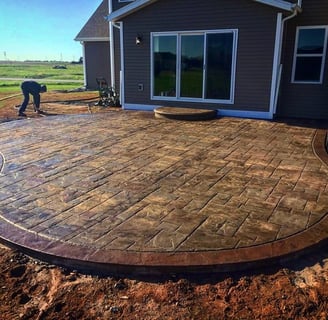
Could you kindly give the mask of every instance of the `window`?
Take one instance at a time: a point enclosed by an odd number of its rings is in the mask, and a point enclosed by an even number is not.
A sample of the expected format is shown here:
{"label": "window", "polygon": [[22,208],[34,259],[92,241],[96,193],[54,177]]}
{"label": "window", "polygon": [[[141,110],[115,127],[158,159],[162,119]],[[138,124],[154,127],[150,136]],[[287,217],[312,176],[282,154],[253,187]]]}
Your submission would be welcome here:
{"label": "window", "polygon": [[169,100],[214,102],[233,103],[236,56],[237,30],[220,30],[218,31],[194,32],[158,33],[152,33],[152,99],[158,99]]}
{"label": "window", "polygon": [[328,27],[299,27],[297,31],[294,58],[292,81],[296,83],[322,83],[323,78],[324,64],[326,54]]}

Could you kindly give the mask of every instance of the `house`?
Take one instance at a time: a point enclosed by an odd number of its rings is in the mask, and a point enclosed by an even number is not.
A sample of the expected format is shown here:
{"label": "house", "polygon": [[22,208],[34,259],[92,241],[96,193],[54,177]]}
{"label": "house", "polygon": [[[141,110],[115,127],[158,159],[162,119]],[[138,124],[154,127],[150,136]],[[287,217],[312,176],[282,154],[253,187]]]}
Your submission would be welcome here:
{"label": "house", "polygon": [[183,1],[171,0],[109,0],[109,14],[107,18],[109,22],[110,54],[107,58],[110,62],[111,70],[111,83],[120,90],[122,107],[126,109],[151,110],[161,106],[204,108],[217,110],[221,115],[270,119],[277,117],[296,117],[316,119],[328,119],[328,74],[327,51],[328,25],[328,0],[296,0],[292,1],[276,0],[206,0],[201,2],[196,0]]}
{"label": "house", "polygon": [[110,75],[111,71],[110,66],[110,62],[109,55],[110,57],[109,26],[105,18],[108,14],[109,11],[108,6],[108,0],[104,0],[99,6],[75,38],[75,40],[80,42],[82,44],[83,52],[84,79],[85,85],[88,89],[97,89],[98,85],[95,78],[105,77],[105,75]]}

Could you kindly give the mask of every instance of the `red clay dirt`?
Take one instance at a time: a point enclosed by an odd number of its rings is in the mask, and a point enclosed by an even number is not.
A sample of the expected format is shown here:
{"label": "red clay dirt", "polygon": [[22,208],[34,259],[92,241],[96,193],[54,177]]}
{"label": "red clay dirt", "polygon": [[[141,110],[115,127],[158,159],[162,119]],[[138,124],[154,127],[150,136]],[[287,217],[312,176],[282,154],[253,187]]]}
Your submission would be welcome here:
{"label": "red clay dirt", "polygon": [[[86,275],[35,260],[13,250],[0,245],[0,320],[27,319],[49,320],[60,319],[153,319],[306,319],[328,319],[328,248],[324,247],[318,250],[284,265],[279,268],[274,268],[229,274],[211,275],[200,275],[187,278],[182,276],[165,279],[137,279],[102,277]],[[42,96],[41,108],[50,114],[67,114],[97,112],[105,112],[110,110],[93,106],[97,99],[97,92],[82,92],[80,93],[47,93]],[[14,106],[20,103],[21,97],[1,100],[4,96],[0,96],[0,122],[20,119]],[[28,117],[37,117],[30,105],[27,111]]]}

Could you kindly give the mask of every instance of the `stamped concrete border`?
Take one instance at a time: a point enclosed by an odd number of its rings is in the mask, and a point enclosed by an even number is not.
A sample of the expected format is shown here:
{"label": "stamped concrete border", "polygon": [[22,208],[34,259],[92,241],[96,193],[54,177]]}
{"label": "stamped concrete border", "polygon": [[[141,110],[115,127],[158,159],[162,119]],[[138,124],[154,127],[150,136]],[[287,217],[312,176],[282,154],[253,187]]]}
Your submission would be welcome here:
{"label": "stamped concrete border", "polygon": [[328,145],[328,133],[324,130],[317,130],[316,134],[313,141],[312,147],[315,154],[324,164],[328,166],[328,149],[327,151]]}
{"label": "stamped concrete border", "polygon": [[[105,274],[124,274],[153,275],[173,273],[216,272],[224,272],[245,269],[252,267],[261,267],[269,263],[278,263],[283,259],[297,256],[319,245],[326,243],[328,236],[328,211],[322,219],[310,228],[286,238],[261,245],[229,250],[194,252],[131,252],[116,250],[97,250],[82,246],[76,246],[59,241],[55,241],[24,229],[5,220],[0,219],[0,227],[1,241],[7,245],[18,249],[34,257],[53,263],[90,272]],[[325,130],[318,130],[312,142],[313,150],[316,155],[324,164],[328,166],[328,156],[325,144],[327,134]]]}

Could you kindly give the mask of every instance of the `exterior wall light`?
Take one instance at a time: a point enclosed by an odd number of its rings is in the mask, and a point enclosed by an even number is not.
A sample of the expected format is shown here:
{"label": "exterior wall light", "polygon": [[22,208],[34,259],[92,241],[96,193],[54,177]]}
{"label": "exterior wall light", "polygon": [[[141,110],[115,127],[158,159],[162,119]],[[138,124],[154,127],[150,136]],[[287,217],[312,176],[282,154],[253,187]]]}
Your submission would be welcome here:
{"label": "exterior wall light", "polygon": [[142,36],[138,35],[136,38],[136,45],[140,45],[142,42]]}

